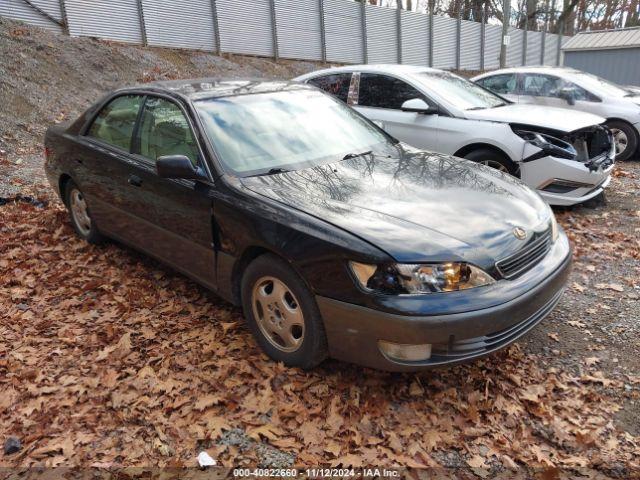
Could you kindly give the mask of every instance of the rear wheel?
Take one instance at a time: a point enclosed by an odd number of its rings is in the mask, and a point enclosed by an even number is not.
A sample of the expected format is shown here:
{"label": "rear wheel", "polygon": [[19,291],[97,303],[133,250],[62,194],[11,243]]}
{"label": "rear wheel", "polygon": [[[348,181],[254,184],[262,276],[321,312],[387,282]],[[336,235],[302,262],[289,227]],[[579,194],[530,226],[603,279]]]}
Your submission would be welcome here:
{"label": "rear wheel", "polygon": [[474,150],[466,154],[464,158],[496,169],[503,172],[516,176],[518,172],[517,165],[503,154],[495,150],[488,148],[479,148],[481,149]]}
{"label": "rear wheel", "polygon": [[268,356],[287,365],[307,369],[314,367],[323,361],[327,355],[327,345],[323,322],[313,296],[303,281],[287,263],[274,255],[266,254],[255,259],[247,268],[242,277],[241,292],[244,315],[257,342]]}
{"label": "rear wheel", "polygon": [[86,241],[93,244],[101,243],[104,239],[97,227],[92,217],[85,197],[77,185],[70,179],[65,185],[65,203],[69,211],[72,225],[77,234]]}
{"label": "rear wheel", "polygon": [[638,132],[628,123],[621,121],[614,120],[608,122],[606,124],[613,134],[617,160],[624,161],[630,159],[637,149],[639,140],[638,137]]}

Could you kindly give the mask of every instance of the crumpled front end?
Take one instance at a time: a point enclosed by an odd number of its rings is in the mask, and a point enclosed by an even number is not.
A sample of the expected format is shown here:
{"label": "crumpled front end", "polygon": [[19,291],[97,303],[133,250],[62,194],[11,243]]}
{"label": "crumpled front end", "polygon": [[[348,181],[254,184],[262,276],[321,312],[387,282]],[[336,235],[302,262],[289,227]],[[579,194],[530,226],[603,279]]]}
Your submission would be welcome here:
{"label": "crumpled front end", "polygon": [[[615,146],[611,132],[605,126],[596,125],[567,133],[538,130],[530,131],[514,127],[514,132],[525,139],[523,158],[520,168],[521,179],[529,185],[535,187],[540,195],[551,205],[572,205],[582,203],[601,194],[610,182],[615,158]],[[552,146],[546,145],[543,141],[548,141]]]}

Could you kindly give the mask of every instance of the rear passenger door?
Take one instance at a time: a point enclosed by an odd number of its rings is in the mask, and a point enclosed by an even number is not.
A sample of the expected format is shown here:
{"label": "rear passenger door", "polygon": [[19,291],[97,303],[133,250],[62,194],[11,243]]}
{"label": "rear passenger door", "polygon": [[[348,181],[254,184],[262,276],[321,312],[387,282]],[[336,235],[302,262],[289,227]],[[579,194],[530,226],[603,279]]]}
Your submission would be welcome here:
{"label": "rear passenger door", "polygon": [[438,150],[438,136],[439,114],[424,114],[412,112],[405,112],[401,110],[402,104],[408,100],[415,99],[422,99],[428,104],[435,106],[435,104],[416,88],[404,81],[388,75],[372,73],[360,73],[358,82],[354,77],[354,83],[359,85],[357,98],[353,107],[368,118],[382,124],[382,128],[398,139],[415,147],[430,150]]}

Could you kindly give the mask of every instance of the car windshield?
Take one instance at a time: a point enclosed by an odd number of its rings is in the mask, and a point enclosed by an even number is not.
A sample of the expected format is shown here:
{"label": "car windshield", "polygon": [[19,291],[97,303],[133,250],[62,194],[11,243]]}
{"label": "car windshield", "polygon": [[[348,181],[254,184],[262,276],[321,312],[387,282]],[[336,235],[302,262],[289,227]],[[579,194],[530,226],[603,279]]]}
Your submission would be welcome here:
{"label": "car windshield", "polygon": [[389,138],[344,104],[319,91],[301,88],[276,92],[215,98],[197,101],[195,105],[206,131],[222,162],[235,173],[243,176],[256,175],[310,167],[340,159],[349,154],[356,155],[369,151],[384,142],[390,142]]}
{"label": "car windshield", "polygon": [[582,72],[572,74],[578,84],[591,91],[594,93],[604,95],[618,97],[633,96],[634,93],[616,84],[594,75]]}
{"label": "car windshield", "polygon": [[449,103],[462,110],[473,110],[498,107],[508,104],[502,98],[463,78],[447,72],[422,72],[415,75],[416,79],[421,82],[424,86],[430,89],[444,101]]}

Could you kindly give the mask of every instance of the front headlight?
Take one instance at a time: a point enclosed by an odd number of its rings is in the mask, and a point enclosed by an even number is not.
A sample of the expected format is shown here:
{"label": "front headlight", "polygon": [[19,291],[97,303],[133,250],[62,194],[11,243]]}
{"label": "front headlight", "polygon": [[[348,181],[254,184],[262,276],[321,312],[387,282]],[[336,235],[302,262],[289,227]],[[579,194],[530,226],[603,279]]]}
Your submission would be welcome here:
{"label": "front headlight", "polygon": [[392,294],[421,294],[457,291],[488,285],[496,282],[493,278],[481,269],[473,265],[462,262],[453,262],[433,264],[408,264],[372,265],[349,261],[351,270],[362,288],[379,293]]}
{"label": "front headlight", "polygon": [[513,129],[514,133],[522,138],[529,143],[539,148],[546,154],[562,158],[570,159],[572,160],[576,158],[577,152],[571,144],[550,135],[540,133],[531,131]]}

